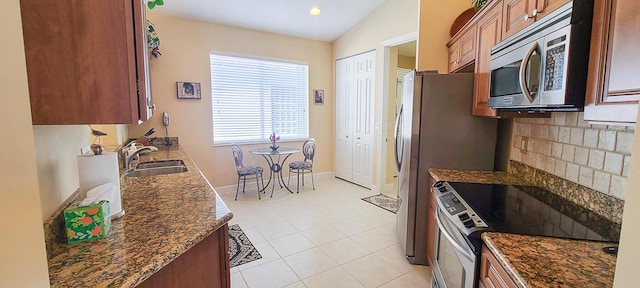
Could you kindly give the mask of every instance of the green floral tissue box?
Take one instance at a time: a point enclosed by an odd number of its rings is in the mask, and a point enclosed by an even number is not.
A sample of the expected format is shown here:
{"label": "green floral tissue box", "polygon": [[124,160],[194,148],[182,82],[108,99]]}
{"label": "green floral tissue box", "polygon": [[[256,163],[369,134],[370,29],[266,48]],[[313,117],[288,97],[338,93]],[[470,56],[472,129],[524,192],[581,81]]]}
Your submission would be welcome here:
{"label": "green floral tissue box", "polygon": [[72,243],[103,238],[105,238],[111,229],[111,222],[109,206],[109,202],[105,200],[95,204],[65,209],[64,212],[68,243]]}

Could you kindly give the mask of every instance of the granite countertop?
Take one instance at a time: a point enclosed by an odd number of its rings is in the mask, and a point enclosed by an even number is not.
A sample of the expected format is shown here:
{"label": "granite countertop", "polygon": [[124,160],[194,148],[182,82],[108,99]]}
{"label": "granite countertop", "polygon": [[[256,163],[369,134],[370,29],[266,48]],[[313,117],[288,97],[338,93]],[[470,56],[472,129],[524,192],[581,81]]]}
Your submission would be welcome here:
{"label": "granite countertop", "polygon": [[523,179],[505,172],[497,171],[462,170],[446,169],[438,169],[432,168],[427,171],[436,181],[465,182],[475,183],[496,184],[527,185],[531,185],[530,183]]}
{"label": "granite countertop", "polygon": [[[602,251],[603,247],[616,245],[612,243],[575,240],[547,237],[491,232],[482,233],[482,238],[486,245],[501,263],[512,279],[520,287],[611,287],[613,283],[616,260],[615,256]],[[466,182],[496,184],[525,185],[536,185],[518,176],[504,172],[491,171],[438,169],[431,168],[428,173],[437,181]]]}
{"label": "granite countertop", "polygon": [[482,238],[488,248],[496,257],[516,284],[520,287],[612,287],[615,272],[616,256],[603,252],[602,247],[616,245],[612,243],[574,240],[537,236],[529,236],[503,233],[487,232],[482,234]]}
{"label": "granite countertop", "polygon": [[51,287],[135,287],[212,233],[227,223],[233,216],[226,205],[204,177],[187,153],[180,149],[154,152],[146,156],[141,156],[141,162],[154,160],[183,159],[188,169],[188,172],[138,178],[120,177],[123,208],[126,213],[123,217],[112,222],[112,229],[107,238],[74,244],[54,243],[48,256],[49,274]]}

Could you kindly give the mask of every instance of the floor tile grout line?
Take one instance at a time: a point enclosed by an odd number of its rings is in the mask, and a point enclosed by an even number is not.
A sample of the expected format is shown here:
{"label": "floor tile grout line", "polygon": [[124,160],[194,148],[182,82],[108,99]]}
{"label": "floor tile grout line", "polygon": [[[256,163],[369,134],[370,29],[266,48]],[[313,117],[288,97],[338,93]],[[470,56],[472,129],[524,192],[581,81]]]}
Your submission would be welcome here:
{"label": "floor tile grout line", "polygon": [[[327,196],[334,197],[338,196],[336,201],[341,201],[346,204],[338,206],[331,206],[330,201],[322,201],[316,205],[313,209],[308,208],[314,206],[311,203],[318,200],[319,193],[308,198],[302,198],[299,200],[291,200],[291,203],[297,204],[295,209],[281,213],[272,212],[287,205],[285,201],[281,201],[275,205],[264,205],[256,209],[258,214],[272,215],[273,219],[283,219],[280,222],[286,223],[296,231],[288,233],[269,239],[265,235],[259,228],[260,225],[253,221],[253,217],[238,217],[235,224],[241,224],[246,223],[254,228],[255,238],[261,237],[264,242],[256,242],[250,238],[253,243],[263,243],[270,246],[278,257],[243,270],[239,269],[234,273],[239,273],[246,286],[249,285],[244,274],[249,270],[281,259],[297,279],[294,283],[299,283],[306,287],[305,280],[339,267],[344,270],[354,279],[359,283],[366,287],[363,282],[357,279],[345,266],[364,257],[372,256],[381,259],[384,264],[393,268],[396,270],[395,277],[379,285],[381,286],[412,273],[415,269],[404,270],[404,268],[400,270],[390,261],[384,257],[376,254],[397,244],[381,242],[383,244],[377,247],[372,247],[366,248],[356,240],[359,235],[367,233],[374,233],[373,230],[380,229],[384,233],[383,227],[387,226],[394,222],[394,216],[389,217],[382,215],[376,210],[367,206],[376,207],[359,199],[362,197],[371,196],[369,191],[359,191],[355,193],[348,193],[344,195],[336,193],[326,193]],[[324,268],[305,278],[301,278],[296,270],[284,259],[312,249],[317,249],[329,257],[337,265],[330,268]],[[341,241],[347,238],[355,244],[361,247],[367,253],[349,261],[341,264],[338,260],[326,252],[321,246],[329,245],[337,241]],[[301,237],[309,241],[312,246],[283,257],[274,247],[272,241],[284,237],[289,236],[298,232]],[[319,244],[313,241],[311,236],[304,232],[323,226],[329,227],[341,235],[337,238],[325,243]],[[354,223],[345,223],[341,229],[336,228],[336,224],[344,221],[355,221],[355,225],[362,224],[363,230],[350,235],[342,232]],[[331,221],[321,221],[313,220],[323,217],[323,212],[332,213],[338,213],[346,215],[334,217]],[[233,203],[238,205],[229,205],[233,212],[235,209],[240,210],[250,215],[253,209],[244,208],[243,204]],[[300,222],[295,222],[295,219],[308,218],[308,223]],[[375,225],[368,226],[371,224],[365,219],[371,217]],[[356,200],[358,201],[346,200],[350,197],[361,197]],[[332,189],[337,190],[348,191],[348,188]],[[380,208],[376,208],[383,212],[390,213]],[[354,209],[347,212],[342,212],[346,209]],[[344,185],[334,185],[334,187],[343,187]],[[302,210],[308,210],[308,213],[303,213]],[[363,223],[357,222],[364,219]],[[254,204],[251,208],[257,208]],[[319,242],[324,240],[315,240]]]}

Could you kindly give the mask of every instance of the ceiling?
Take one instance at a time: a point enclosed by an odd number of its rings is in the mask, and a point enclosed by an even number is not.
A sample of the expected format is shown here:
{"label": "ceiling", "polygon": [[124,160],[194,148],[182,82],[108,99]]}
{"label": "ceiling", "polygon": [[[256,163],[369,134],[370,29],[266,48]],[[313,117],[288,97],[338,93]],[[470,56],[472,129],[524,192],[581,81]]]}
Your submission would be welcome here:
{"label": "ceiling", "polygon": [[[157,6],[153,9],[154,13],[164,14],[196,20],[204,21],[272,33],[328,42],[332,42],[385,2],[387,0],[349,0],[343,1],[331,0],[183,0],[166,0],[164,6]],[[319,7],[322,12],[317,16],[312,16],[308,13],[313,6]]]}

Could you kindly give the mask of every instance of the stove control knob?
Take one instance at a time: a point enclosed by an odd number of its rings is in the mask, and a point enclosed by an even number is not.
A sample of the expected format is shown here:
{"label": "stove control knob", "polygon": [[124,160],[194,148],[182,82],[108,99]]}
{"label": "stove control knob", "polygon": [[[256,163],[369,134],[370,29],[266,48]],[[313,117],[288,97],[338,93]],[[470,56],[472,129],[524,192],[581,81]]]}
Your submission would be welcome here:
{"label": "stove control knob", "polygon": [[475,226],[475,224],[473,220],[471,219],[468,220],[463,222],[463,225],[467,228],[471,228]]}
{"label": "stove control knob", "polygon": [[458,215],[458,216],[460,220],[464,222],[465,221],[466,221],[470,218],[468,214],[466,212],[464,213]]}

